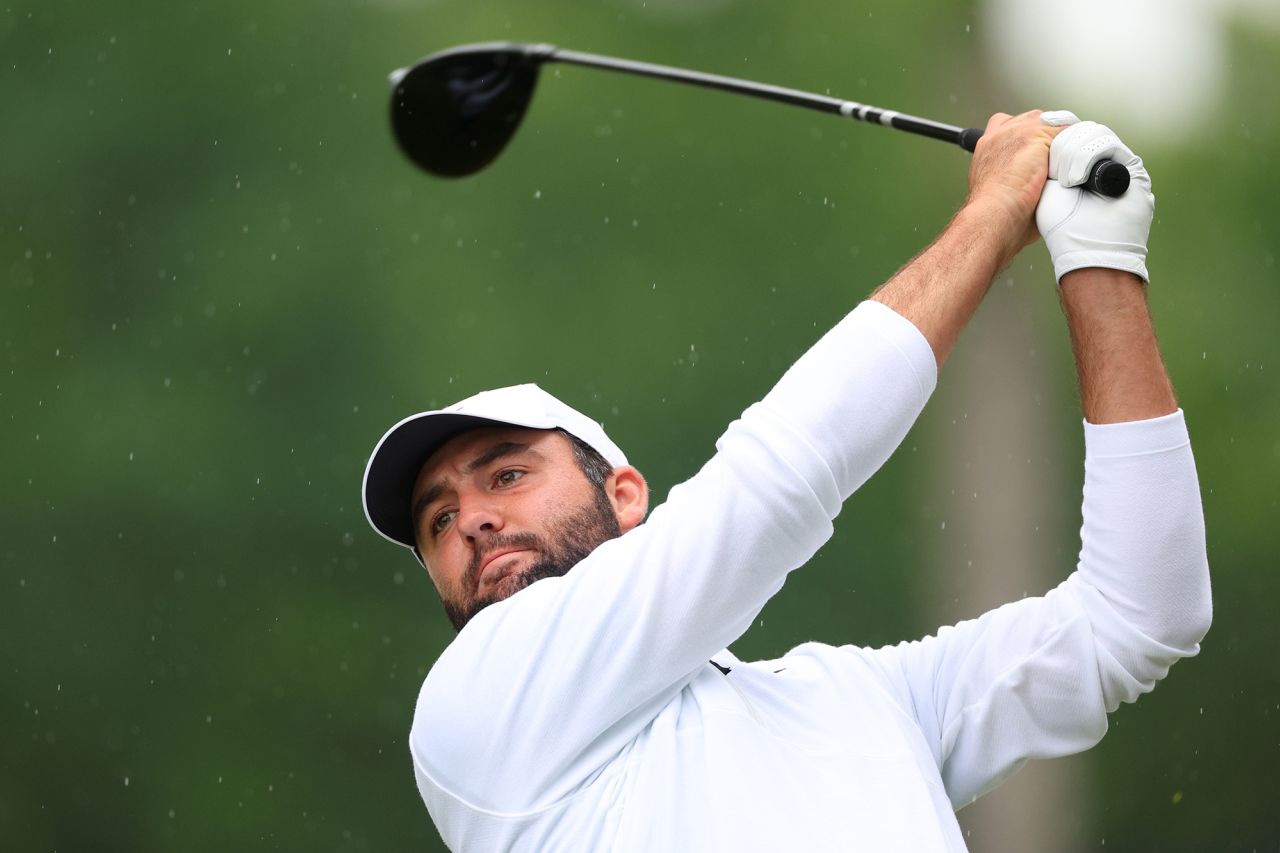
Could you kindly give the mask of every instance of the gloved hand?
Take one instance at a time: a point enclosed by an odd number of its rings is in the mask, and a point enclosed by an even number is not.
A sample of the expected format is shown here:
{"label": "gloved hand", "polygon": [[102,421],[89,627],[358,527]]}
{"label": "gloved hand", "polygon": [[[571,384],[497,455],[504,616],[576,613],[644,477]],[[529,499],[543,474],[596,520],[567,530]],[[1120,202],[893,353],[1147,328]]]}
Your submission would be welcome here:
{"label": "gloved hand", "polygon": [[[1041,121],[1054,126],[1070,125],[1055,137],[1051,145],[1047,180],[1036,210],[1036,224],[1048,247],[1058,281],[1069,271],[1087,267],[1104,267],[1132,272],[1149,282],[1146,265],[1147,241],[1154,211],[1154,197],[1149,176],[1139,158],[1104,125],[1080,120],[1069,111],[1051,111],[1041,114]],[[1118,198],[1108,198],[1078,188],[1086,179],[1093,164],[1102,159],[1112,159],[1128,167],[1132,182],[1126,194]]]}

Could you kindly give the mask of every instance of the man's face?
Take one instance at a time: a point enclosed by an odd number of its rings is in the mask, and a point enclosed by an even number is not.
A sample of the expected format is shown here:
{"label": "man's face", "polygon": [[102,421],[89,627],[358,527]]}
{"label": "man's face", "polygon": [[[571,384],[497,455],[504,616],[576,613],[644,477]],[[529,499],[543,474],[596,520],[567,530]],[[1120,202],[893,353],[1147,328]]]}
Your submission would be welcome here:
{"label": "man's face", "polygon": [[603,542],[623,532],[608,493],[589,482],[575,460],[570,442],[558,432],[510,427],[484,427],[457,436],[433,453],[419,473],[413,492],[412,506],[419,550],[450,619],[458,631],[482,608],[504,599],[537,580],[564,574]]}

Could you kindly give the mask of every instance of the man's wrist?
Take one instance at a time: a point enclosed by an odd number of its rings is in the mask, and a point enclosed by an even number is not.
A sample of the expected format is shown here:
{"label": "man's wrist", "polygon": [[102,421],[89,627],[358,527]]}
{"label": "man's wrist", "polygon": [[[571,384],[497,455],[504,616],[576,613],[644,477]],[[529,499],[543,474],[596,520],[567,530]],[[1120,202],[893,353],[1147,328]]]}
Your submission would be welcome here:
{"label": "man's wrist", "polygon": [[1064,273],[1059,283],[1066,308],[1074,308],[1083,313],[1093,312],[1106,316],[1121,306],[1126,307],[1140,305],[1146,308],[1145,280],[1136,273],[1120,269],[1099,267],[1083,267]]}
{"label": "man's wrist", "polygon": [[994,262],[993,275],[1009,263],[1026,244],[1029,221],[1027,217],[1020,216],[999,200],[988,196],[968,198],[952,220],[952,226],[964,229],[978,240],[981,246],[990,250]]}

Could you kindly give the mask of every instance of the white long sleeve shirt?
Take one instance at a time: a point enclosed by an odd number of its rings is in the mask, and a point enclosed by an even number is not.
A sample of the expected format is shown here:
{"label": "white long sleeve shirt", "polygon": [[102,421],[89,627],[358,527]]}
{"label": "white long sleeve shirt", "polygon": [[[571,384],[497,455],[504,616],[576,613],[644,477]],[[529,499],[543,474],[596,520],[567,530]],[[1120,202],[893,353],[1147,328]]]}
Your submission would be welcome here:
{"label": "white long sleeve shirt", "polygon": [[544,579],[476,615],[435,663],[421,690],[409,743],[420,792],[446,843],[456,851],[964,851],[954,812],[1033,759],[1086,750],[1104,735],[1107,712],[1151,689],[1177,659],[1197,653],[1211,614],[1199,489],[1182,414],[1127,424],[1085,427],[1086,465],[1081,555],[1077,570],[1042,598],[1023,599],[915,642],[877,649],[807,643],[775,661],[742,663],[727,650],[792,572],[827,540],[843,501],[884,463],[913,424],[936,384],[936,363],[926,340],[910,322],[877,302],[857,307],[793,366],[770,393],[728,428],[710,461],[637,528],[604,544],[562,578]]}

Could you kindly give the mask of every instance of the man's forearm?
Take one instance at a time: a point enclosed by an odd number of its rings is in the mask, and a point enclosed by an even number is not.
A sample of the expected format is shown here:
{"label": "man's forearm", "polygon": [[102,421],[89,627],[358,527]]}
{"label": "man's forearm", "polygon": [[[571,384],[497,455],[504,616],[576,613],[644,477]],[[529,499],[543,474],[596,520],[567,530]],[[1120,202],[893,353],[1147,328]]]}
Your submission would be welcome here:
{"label": "man's forearm", "polygon": [[870,296],[886,305],[914,324],[929,342],[939,367],[943,364],[964,327],[973,315],[996,275],[1020,248],[1020,230],[1001,209],[981,204],[966,204],[932,243]]}
{"label": "man's forearm", "polygon": [[1177,409],[1176,398],[1159,351],[1143,282],[1136,275],[1112,269],[1088,268],[1066,274],[1061,280],[1060,295],[1070,332],[1085,419],[1091,423],[1100,424],[1147,419],[1169,414]]}
{"label": "man's forearm", "polygon": [[1043,122],[1038,109],[1015,116],[997,113],[989,121],[970,161],[968,200],[936,240],[871,296],[914,324],[928,342],[940,368],[999,271],[1037,235],[1034,217],[1047,175],[1050,144],[1060,130]]}

